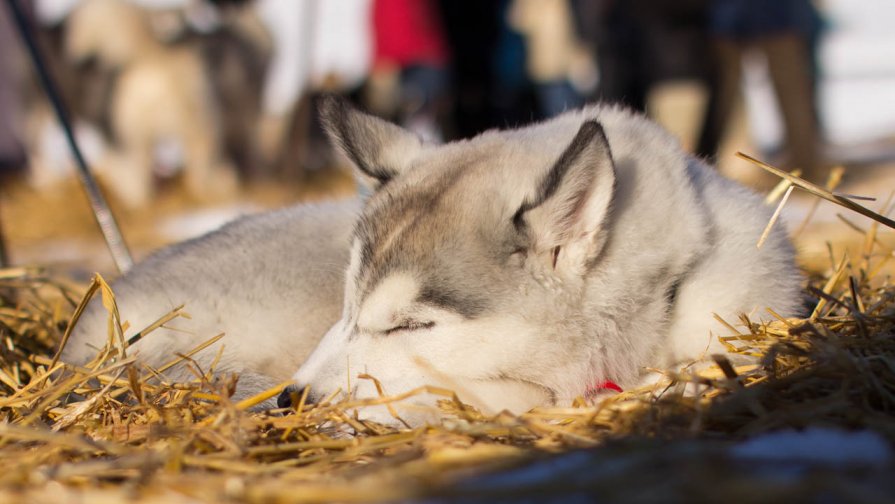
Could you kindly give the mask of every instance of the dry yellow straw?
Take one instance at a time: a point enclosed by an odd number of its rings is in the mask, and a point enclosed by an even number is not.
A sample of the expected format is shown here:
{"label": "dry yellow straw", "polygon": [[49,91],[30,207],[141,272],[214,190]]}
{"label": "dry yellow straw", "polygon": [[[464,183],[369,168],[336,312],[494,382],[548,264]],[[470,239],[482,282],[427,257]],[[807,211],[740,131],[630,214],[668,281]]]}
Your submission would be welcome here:
{"label": "dry yellow straw", "polygon": [[294,382],[290,380],[278,384],[275,386],[262,392],[241,401],[236,404],[236,408],[240,410],[244,410],[257,405],[280,394],[285,388]]}
{"label": "dry yellow straw", "polygon": [[799,177],[790,174],[741,152],[737,152],[737,156],[754,164],[778,176],[788,180],[793,184],[817,196],[842,206],[879,222],[891,228],[895,229],[895,221],[877,213],[850,200],[829,191]]}
{"label": "dry yellow straw", "polygon": [[789,186],[786,191],[776,209],[759,239],[756,245],[759,250],[767,239],[783,208],[787,202],[794,188],[793,184]]}

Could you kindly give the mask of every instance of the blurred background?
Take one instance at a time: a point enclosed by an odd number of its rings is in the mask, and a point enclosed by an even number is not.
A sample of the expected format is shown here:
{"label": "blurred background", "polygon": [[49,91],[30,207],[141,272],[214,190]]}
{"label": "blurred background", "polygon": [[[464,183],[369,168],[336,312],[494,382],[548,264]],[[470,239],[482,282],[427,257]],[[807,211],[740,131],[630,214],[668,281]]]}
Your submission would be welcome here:
{"label": "blurred background", "polygon": [[[79,142],[121,222],[125,237],[139,259],[159,246],[200,234],[238,215],[297,202],[354,195],[358,190],[346,165],[327,145],[315,112],[322,93],[344,94],[363,108],[438,142],[469,137],[487,129],[520,126],[599,100],[643,111],[677,135],[686,149],[717,164],[723,173],[763,191],[778,181],[732,155],[740,150],[824,185],[832,167],[845,167],[844,192],[879,198],[869,206],[880,211],[895,185],[895,5],[885,0],[18,0],[29,16],[41,48],[73,118]],[[77,275],[115,271],[75,177],[75,169],[63,135],[6,8],[0,10],[0,223],[8,262],[57,266]],[[813,200],[797,197],[785,213],[806,261],[828,259],[826,244],[839,210],[831,205],[813,213]],[[812,213],[811,226],[802,223]]]}

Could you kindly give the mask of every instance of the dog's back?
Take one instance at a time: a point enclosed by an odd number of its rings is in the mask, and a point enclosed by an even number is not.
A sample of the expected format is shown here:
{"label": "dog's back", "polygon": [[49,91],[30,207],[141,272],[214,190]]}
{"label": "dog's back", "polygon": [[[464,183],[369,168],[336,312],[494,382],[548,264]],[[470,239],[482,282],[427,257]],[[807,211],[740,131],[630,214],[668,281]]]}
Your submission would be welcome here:
{"label": "dog's back", "polygon": [[[359,207],[359,201],[347,200],[298,206],[243,218],[205,236],[164,249],[139,264],[129,273],[112,284],[122,321],[130,324],[126,336],[133,335],[182,304],[190,318],[177,318],[147,335],[128,350],[138,354],[142,362],[157,367],[222,332],[225,351],[218,371],[245,373],[241,381],[254,380],[256,389],[287,379],[297,363],[303,361],[339,314],[349,234]],[[63,361],[81,364],[92,358],[108,339],[108,313],[95,298],[76,327],[63,355]],[[216,345],[196,356],[199,365],[208,366],[221,346]],[[170,378],[193,378],[180,367],[167,374]]]}

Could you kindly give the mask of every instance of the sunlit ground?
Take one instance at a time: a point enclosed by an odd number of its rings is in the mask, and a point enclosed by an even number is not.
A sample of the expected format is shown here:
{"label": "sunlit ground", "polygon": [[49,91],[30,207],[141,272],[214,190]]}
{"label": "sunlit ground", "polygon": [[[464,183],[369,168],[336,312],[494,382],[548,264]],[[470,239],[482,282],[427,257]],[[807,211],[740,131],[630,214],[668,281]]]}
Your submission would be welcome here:
{"label": "sunlit ground", "polygon": [[[6,185],[3,190],[0,217],[11,262],[16,265],[34,265],[52,267],[83,280],[95,271],[108,275],[115,275],[115,267],[105,245],[86,198],[75,180],[70,180],[48,190],[37,191],[22,183]],[[176,183],[161,184],[157,198],[146,210],[127,210],[116,201],[111,202],[126,241],[137,261],[159,247],[199,235],[241,215],[303,202],[351,196],[355,188],[354,181],[346,170],[334,169],[308,175],[301,181],[293,183],[257,183],[243,188],[238,196],[232,200],[203,205],[191,200]]]}

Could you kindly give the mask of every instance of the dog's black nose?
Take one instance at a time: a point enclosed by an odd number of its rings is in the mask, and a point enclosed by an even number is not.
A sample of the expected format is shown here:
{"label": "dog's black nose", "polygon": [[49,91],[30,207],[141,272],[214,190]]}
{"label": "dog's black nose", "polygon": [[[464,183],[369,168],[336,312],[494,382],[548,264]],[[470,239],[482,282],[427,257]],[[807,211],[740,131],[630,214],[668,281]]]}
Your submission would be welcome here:
{"label": "dog's black nose", "polygon": [[[280,408],[295,408],[300,399],[305,392],[306,387],[298,385],[291,385],[286,387],[283,391],[277,398],[277,406]],[[305,398],[304,404],[308,405],[315,404],[316,398],[311,394],[309,390]]]}
{"label": "dog's black nose", "polygon": [[277,398],[277,406],[280,408],[291,408],[293,404],[293,397],[297,395],[298,391],[297,391],[295,386],[287,386],[283,391]]}

